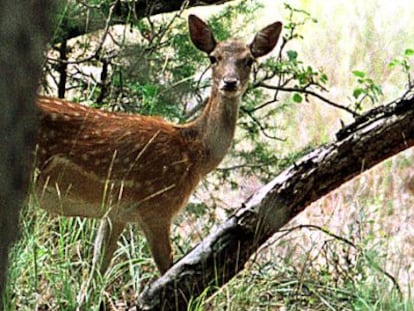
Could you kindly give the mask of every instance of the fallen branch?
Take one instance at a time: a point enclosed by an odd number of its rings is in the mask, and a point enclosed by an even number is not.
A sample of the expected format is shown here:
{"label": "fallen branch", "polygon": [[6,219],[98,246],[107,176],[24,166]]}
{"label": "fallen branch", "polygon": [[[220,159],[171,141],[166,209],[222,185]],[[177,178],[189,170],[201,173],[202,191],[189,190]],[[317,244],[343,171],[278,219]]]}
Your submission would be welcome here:
{"label": "fallen branch", "polygon": [[388,158],[414,145],[414,96],[408,99],[402,99],[377,110],[378,114],[372,113],[364,120],[359,120],[356,127],[349,126],[337,136],[338,140],[328,145],[319,147],[305,156],[295,164],[287,169],[247,200],[239,210],[184,257],[179,260],[167,273],[151,284],[142,292],[137,301],[137,310],[187,310],[187,305],[192,298],[206,292],[210,294],[227,282],[244,268],[245,264],[258,248],[283,226],[312,203],[349,180]]}

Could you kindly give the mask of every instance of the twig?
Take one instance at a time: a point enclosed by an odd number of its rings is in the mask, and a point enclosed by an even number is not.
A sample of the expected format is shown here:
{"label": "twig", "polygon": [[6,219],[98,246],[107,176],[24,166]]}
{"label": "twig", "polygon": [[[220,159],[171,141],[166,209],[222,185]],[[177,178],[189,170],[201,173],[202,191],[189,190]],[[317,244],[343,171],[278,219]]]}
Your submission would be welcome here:
{"label": "twig", "polygon": [[286,87],[283,87],[271,85],[262,82],[258,82],[257,86],[269,89],[282,91],[287,92],[294,92],[301,93],[315,97],[324,102],[334,107],[345,111],[349,113],[354,117],[358,117],[361,115],[349,108],[336,103],[311,90],[307,90],[306,88]]}
{"label": "twig", "polygon": [[271,165],[271,162],[267,163],[255,164],[243,164],[235,165],[227,167],[217,168],[216,171],[223,172],[231,171],[233,170],[247,168],[260,168],[269,165]]}
{"label": "twig", "polygon": [[74,60],[75,61],[69,60],[65,60],[50,58],[48,58],[49,61],[58,63],[71,64],[78,64],[90,61],[94,59],[99,59],[99,55],[103,47],[103,45],[108,35],[115,6],[117,2],[116,0],[110,7],[108,16],[106,20],[104,30],[98,45],[94,52],[90,55],[82,59]]}
{"label": "twig", "polygon": [[259,128],[265,137],[276,140],[280,141],[284,141],[284,139],[271,135],[266,132],[266,129],[256,117],[248,110],[243,107],[240,107],[241,111],[247,114],[255,124],[257,124]]}

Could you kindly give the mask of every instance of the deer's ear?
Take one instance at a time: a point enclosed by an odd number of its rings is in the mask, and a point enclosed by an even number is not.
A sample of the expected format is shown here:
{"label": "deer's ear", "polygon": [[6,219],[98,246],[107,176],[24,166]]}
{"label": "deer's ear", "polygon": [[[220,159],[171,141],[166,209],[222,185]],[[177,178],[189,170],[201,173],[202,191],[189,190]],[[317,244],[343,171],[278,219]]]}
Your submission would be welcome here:
{"label": "deer's ear", "polygon": [[269,25],[257,33],[252,42],[249,46],[252,54],[255,58],[263,56],[272,51],[278,41],[282,28],[282,22],[276,22],[270,25]]}
{"label": "deer's ear", "polygon": [[216,41],[211,30],[206,23],[196,16],[194,15],[189,15],[188,21],[189,25],[189,29],[190,37],[194,45],[200,50],[209,54],[213,51],[216,45]]}

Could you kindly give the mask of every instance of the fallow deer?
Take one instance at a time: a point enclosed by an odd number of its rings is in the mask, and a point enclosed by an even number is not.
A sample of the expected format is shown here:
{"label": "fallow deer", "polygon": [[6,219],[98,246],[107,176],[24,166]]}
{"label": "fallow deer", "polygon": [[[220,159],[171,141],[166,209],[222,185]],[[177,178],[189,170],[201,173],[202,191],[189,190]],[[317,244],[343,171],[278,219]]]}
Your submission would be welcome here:
{"label": "fallow deer", "polygon": [[67,216],[103,218],[95,246],[96,251],[102,247],[101,272],[105,271],[109,265],[119,237],[127,223],[138,223],[145,235],[157,267],[163,275],[173,263],[169,234],[173,217],[184,207],[193,191],[204,176],[216,168],[228,151],[234,135],[240,100],[247,87],[252,65],[256,59],[270,52],[276,45],[283,25],[279,22],[273,23],[257,33],[249,46],[235,39],[217,43],[208,25],[194,15],[189,15],[189,36],[196,47],[207,54],[211,61],[212,79],[211,93],[203,112],[195,120],[185,124],[173,124],[155,117],[106,112],[58,99],[45,97],[38,97],[38,106],[41,112],[40,128],[38,134],[37,168],[39,172],[37,190],[40,206],[49,211]]}

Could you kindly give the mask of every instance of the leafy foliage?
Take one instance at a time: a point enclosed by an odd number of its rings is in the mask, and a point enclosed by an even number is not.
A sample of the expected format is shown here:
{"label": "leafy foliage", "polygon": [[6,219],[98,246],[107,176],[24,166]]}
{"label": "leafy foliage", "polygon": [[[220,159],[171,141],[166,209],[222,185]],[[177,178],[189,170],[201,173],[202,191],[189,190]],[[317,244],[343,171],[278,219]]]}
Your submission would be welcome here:
{"label": "leafy foliage", "polygon": [[353,90],[354,104],[355,110],[360,111],[363,109],[362,105],[365,100],[369,100],[369,102],[373,105],[379,102],[380,96],[383,94],[381,86],[375,83],[374,80],[366,76],[366,72],[355,70],[351,72],[357,79],[358,86]]}

